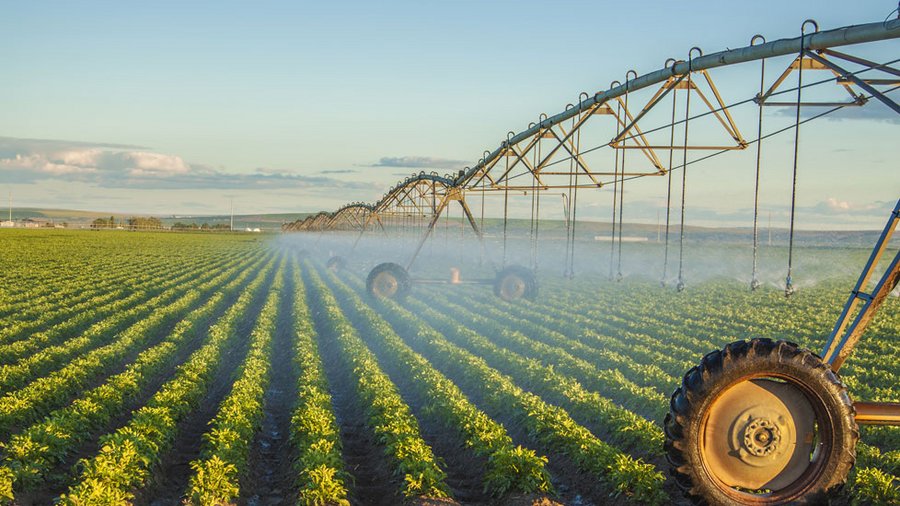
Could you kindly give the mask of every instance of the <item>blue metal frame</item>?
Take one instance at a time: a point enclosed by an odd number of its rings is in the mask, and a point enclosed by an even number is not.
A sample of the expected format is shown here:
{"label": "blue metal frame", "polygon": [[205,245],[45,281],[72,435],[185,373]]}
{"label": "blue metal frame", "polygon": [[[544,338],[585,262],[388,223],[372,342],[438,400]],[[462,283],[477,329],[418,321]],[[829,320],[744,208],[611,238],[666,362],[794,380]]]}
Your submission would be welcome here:
{"label": "blue metal frame", "polygon": [[[899,199],[855,287],[846,303],[842,312],[822,353],[823,359],[836,372],[848,356],[885,298],[895,286],[900,276],[900,252],[899,250],[873,291],[869,294],[863,291],[877,266],[900,220],[900,201]],[[848,322],[861,300],[864,304],[848,328]]]}

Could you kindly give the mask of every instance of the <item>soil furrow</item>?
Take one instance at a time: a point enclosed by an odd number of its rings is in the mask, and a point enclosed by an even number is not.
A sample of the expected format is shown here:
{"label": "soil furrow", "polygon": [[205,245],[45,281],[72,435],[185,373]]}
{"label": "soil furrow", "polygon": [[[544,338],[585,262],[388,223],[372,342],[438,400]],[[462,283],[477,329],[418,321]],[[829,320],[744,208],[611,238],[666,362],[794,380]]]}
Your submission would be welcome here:
{"label": "soil furrow", "polygon": [[246,492],[239,502],[253,506],[265,506],[291,503],[297,496],[292,462],[293,454],[289,439],[291,415],[297,394],[297,375],[292,363],[294,285],[292,274],[286,273],[284,286],[279,304],[278,317],[272,343],[270,382],[265,396],[264,419],[252,445],[249,460],[250,474],[241,482],[241,490]]}
{"label": "soil furrow", "polygon": [[203,434],[207,432],[210,422],[218,411],[220,403],[231,390],[235,374],[248,350],[249,336],[258,315],[264,303],[266,294],[273,281],[275,268],[267,276],[262,289],[256,295],[245,313],[245,318],[238,322],[236,346],[226,350],[214,377],[210,382],[210,388],[196,410],[192,411],[188,417],[179,423],[174,442],[171,448],[162,459],[162,464],[156,469],[154,478],[147,487],[136,494],[134,504],[160,506],[180,503],[188,486],[188,482],[192,473],[190,463],[199,457],[203,440]]}
{"label": "soil furrow", "polygon": [[325,316],[314,294],[315,288],[305,271],[303,279],[308,289],[308,299],[317,335],[318,344],[328,383],[331,389],[332,401],[336,417],[340,430],[345,468],[352,478],[348,484],[351,504],[379,506],[392,506],[404,502],[399,495],[400,485],[390,471],[391,465],[383,447],[379,444],[372,430],[365,422],[365,414],[360,406],[356,392],[356,386],[346,363],[342,358],[335,339],[324,320]]}

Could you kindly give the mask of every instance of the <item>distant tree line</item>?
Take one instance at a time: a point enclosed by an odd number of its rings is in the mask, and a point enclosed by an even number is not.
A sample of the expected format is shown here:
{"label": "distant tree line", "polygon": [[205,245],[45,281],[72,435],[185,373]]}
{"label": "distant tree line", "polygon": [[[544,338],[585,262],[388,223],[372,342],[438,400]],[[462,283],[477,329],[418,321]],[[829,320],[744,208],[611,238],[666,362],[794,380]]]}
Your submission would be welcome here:
{"label": "distant tree line", "polygon": [[196,222],[188,223],[177,222],[172,225],[172,230],[186,230],[217,231],[230,230],[230,225],[222,223],[210,225],[205,222],[199,225]]}
{"label": "distant tree line", "polygon": [[92,221],[91,226],[92,229],[115,229],[120,228],[132,230],[159,230],[165,228],[161,220],[155,217],[132,217],[122,220],[117,220],[114,215],[107,218],[98,218]]}

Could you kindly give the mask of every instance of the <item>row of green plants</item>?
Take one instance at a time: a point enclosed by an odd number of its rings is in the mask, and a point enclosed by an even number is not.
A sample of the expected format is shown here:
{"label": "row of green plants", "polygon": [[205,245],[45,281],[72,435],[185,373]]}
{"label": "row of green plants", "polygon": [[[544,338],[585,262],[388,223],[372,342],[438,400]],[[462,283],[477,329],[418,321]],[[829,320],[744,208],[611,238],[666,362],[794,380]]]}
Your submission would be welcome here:
{"label": "row of green plants", "polygon": [[195,505],[233,504],[240,495],[240,479],[247,474],[250,449],[254,435],[258,431],[263,414],[265,392],[269,382],[271,345],[278,314],[278,302],[283,290],[284,265],[275,278],[249,337],[249,349],[243,362],[237,370],[237,377],[230,392],[221,403],[216,414],[209,424],[211,428],[204,434],[200,458],[189,463],[193,473],[190,479],[186,503]]}
{"label": "row of green plants", "polygon": [[[554,376],[564,376],[577,380],[587,390],[598,392],[604,397],[631,411],[639,414],[653,421],[662,419],[667,411],[667,397],[651,388],[639,386],[627,378],[617,369],[606,364],[599,364],[574,355],[559,347],[530,339],[520,332],[489,318],[476,314],[462,306],[443,300],[444,314],[454,314],[463,320],[468,331],[466,336],[470,346],[476,346],[479,354],[490,351],[524,367],[531,360],[537,367],[554,369],[547,371]],[[552,388],[556,380],[541,380]],[[441,319],[441,329],[449,323],[445,319]],[[491,336],[490,341],[482,336]],[[614,418],[622,420],[622,415]]]}
{"label": "row of green plants", "polygon": [[[0,323],[0,343],[12,343],[33,335],[36,331],[50,327],[61,322],[67,322],[93,306],[101,307],[111,301],[135,291],[143,290],[150,286],[154,286],[160,277],[167,278],[193,270],[202,265],[180,265],[174,269],[159,265],[154,269],[149,269],[136,276],[132,273],[130,278],[126,278],[127,272],[112,274],[104,273],[96,278],[84,277],[74,282],[69,282],[66,287],[51,295],[34,301],[30,304],[5,317]],[[123,286],[127,282],[128,288]]]}
{"label": "row of green plants", "polygon": [[33,381],[23,388],[8,393],[0,398],[0,434],[9,434],[13,428],[21,428],[41,417],[51,410],[68,402],[73,394],[89,385],[104,374],[122,367],[121,361],[134,351],[139,350],[153,340],[158,333],[181,318],[191,309],[198,306],[204,296],[208,296],[228,279],[236,275],[239,268],[235,267],[230,270],[219,273],[209,273],[213,278],[207,281],[200,279],[179,288],[177,292],[163,296],[157,310],[148,314],[137,307],[130,311],[145,316],[119,334],[110,342],[70,361],[64,367]]}
{"label": "row of green plants", "polygon": [[[667,349],[663,351],[659,340],[649,335],[607,328],[599,331],[596,319],[588,318],[580,313],[581,306],[594,303],[583,300],[571,303],[568,307],[547,309],[543,303],[527,303],[513,304],[492,299],[492,304],[497,306],[500,311],[508,315],[508,320],[514,320],[517,325],[535,325],[539,328],[551,329],[578,343],[588,350],[615,352],[624,357],[629,357],[636,366],[656,366],[666,373],[672,370],[686,370],[694,365],[693,355],[687,350],[683,350],[685,356],[690,356],[690,359],[673,356],[666,351],[679,352],[678,343],[666,343]],[[471,294],[472,299],[486,304],[485,294]],[[664,394],[669,393],[677,386],[673,380],[670,387],[660,392]],[[546,297],[552,299],[552,293]]]}
{"label": "row of green plants", "polygon": [[[109,318],[115,318],[122,312],[146,302],[149,298],[206,272],[213,272],[227,269],[240,262],[239,258],[229,262],[217,264],[213,266],[207,264],[186,268],[181,271],[172,272],[162,277],[158,276],[128,290],[124,289],[113,291],[91,300],[74,315],[48,329],[30,333],[28,337],[5,345],[0,345],[0,364],[8,365],[14,362],[21,366],[27,356],[39,350],[47,351],[49,347],[59,345],[65,340],[74,338],[78,335],[94,327],[101,327],[106,332],[113,332],[110,328],[101,323]],[[0,367],[0,379],[5,378],[4,369]]]}
{"label": "row of green plants", "polygon": [[357,395],[358,405],[363,411],[367,422],[392,463],[394,475],[402,478],[401,492],[406,497],[425,497],[440,498],[449,496],[445,473],[438,464],[431,448],[422,438],[418,423],[403,400],[394,384],[382,370],[373,354],[365,345],[358,332],[343,314],[335,299],[314,269],[306,268],[312,284],[314,295],[311,302],[314,307],[318,308],[325,331],[319,334],[320,340],[333,339],[339,350],[340,359],[348,370]]}
{"label": "row of green plants", "polygon": [[547,448],[565,455],[580,469],[593,475],[609,489],[609,494],[648,504],[663,504],[669,501],[663,489],[664,477],[654,466],[632,457],[598,438],[587,429],[574,421],[564,409],[547,403],[537,395],[527,392],[515,384],[511,378],[490,367],[485,360],[450,342],[439,332],[409,311],[390,301],[382,301],[381,308],[388,320],[413,346],[436,366],[471,394],[475,393],[491,412],[515,425],[523,428],[531,438]]}
{"label": "row of green plants", "polygon": [[573,356],[585,359],[599,368],[619,370],[626,378],[638,385],[650,387],[664,395],[669,395],[674,388],[675,378],[655,363],[647,363],[647,356],[640,363],[635,357],[650,355],[651,359],[656,358],[656,352],[648,347],[632,348],[625,345],[619,340],[608,336],[590,335],[596,346],[589,346],[584,343],[587,337],[579,334],[580,338],[570,337],[558,330],[556,325],[535,322],[515,315],[517,310],[522,309],[522,305],[494,301],[490,304],[482,304],[482,300],[466,293],[463,297],[463,306],[478,307],[480,315],[491,319],[507,328],[517,330],[530,339],[565,350]]}
{"label": "row of green plants", "polygon": [[290,440],[297,453],[294,465],[299,503],[308,506],[338,505],[349,506],[347,482],[348,478],[342,458],[342,449],[340,433],[325,372],[316,342],[317,335],[307,300],[307,293],[298,267],[294,272],[293,316],[294,352],[293,362],[297,378],[297,404],[292,413],[290,428]]}
{"label": "row of green plants", "polygon": [[[600,369],[559,349],[541,343],[530,356],[518,353],[518,349],[528,345],[520,335],[488,320],[471,327],[457,321],[477,318],[463,307],[448,303],[442,304],[440,308],[433,308],[410,300],[408,307],[442,333],[449,340],[486,360],[488,364],[517,381],[517,384],[564,408],[576,420],[591,427],[607,441],[620,447],[637,456],[655,458],[662,456],[664,435],[654,418],[645,419],[630,409],[614,402],[612,398],[625,398],[631,392],[637,404],[643,407],[649,404],[644,391],[623,377],[616,370]],[[665,406],[665,402],[660,399],[659,406]],[[658,410],[657,405],[651,405],[654,411]],[[446,314],[452,314],[456,318],[448,318]],[[550,363],[543,362],[552,358]]]}
{"label": "row of green plants", "polygon": [[[92,276],[77,267],[83,266],[82,259],[77,259],[73,256],[62,258],[56,257],[35,259],[34,247],[22,254],[32,262],[26,263],[8,263],[8,269],[14,269],[19,265],[26,267],[16,276],[6,271],[0,278],[7,288],[0,294],[0,316],[5,322],[7,318],[20,316],[31,316],[30,312],[33,307],[52,307],[79,294],[78,288],[89,287]],[[133,278],[134,273],[132,260],[123,256],[108,264],[97,260],[97,266],[105,275],[103,280],[98,280],[97,287],[102,290]],[[161,263],[152,267],[156,268],[164,267]]]}
{"label": "row of green plants", "polygon": [[181,297],[184,291],[199,287],[219,275],[218,270],[199,274],[192,272],[188,272],[174,279],[167,280],[145,290],[112,304],[116,309],[111,316],[104,318],[98,314],[100,310],[85,311],[85,314],[92,316],[94,321],[83,333],[62,343],[41,348],[35,353],[14,363],[0,366],[0,392],[4,393],[23,387],[43,375],[92,350],[121,338],[130,328]]}
{"label": "row of green plants", "polygon": [[0,306],[0,328],[5,329],[0,335],[0,342],[5,341],[13,323],[19,324],[26,322],[34,328],[43,320],[59,320],[61,315],[72,314],[71,307],[89,299],[118,288],[132,290],[146,280],[152,280],[171,271],[200,267],[218,262],[225,256],[231,256],[239,250],[223,255],[214,255],[208,252],[193,258],[183,258],[176,262],[162,254],[149,259],[141,255],[116,255],[114,263],[105,263],[102,259],[89,256],[92,252],[79,253],[68,251],[53,252],[52,256],[41,259],[34,259],[39,247],[33,244],[27,256],[32,276],[23,281],[30,290],[14,296],[15,282],[5,281],[10,288],[0,293],[12,298]]}
{"label": "row of green plants", "polygon": [[259,271],[263,258],[243,266],[239,276],[221,288],[204,304],[179,321],[172,332],[160,343],[143,351],[124,371],[108,378],[106,382],[72,401],[68,406],[53,411],[43,420],[12,436],[7,443],[0,444],[0,500],[14,501],[14,492],[27,491],[43,484],[55,470],[66,462],[78,445],[86,441],[137,398],[155,376],[174,366],[174,361],[200,338],[212,316],[222,312],[228,301],[237,297],[237,292],[243,289],[252,273]]}
{"label": "row of green plants", "polygon": [[119,505],[131,502],[136,491],[147,483],[153,468],[160,463],[166,451],[171,447],[177,432],[179,422],[187,415],[199,407],[227,351],[236,346],[242,337],[238,331],[238,323],[245,318],[253,300],[260,296],[270,280],[272,267],[270,263],[241,294],[237,300],[209,330],[206,342],[178,367],[175,373],[150,399],[146,405],[137,410],[126,424],[114,432],[101,437],[99,442],[100,450],[95,456],[79,461],[80,474],[67,492],[59,498],[58,503],[68,505]]}
{"label": "row of green plants", "polygon": [[[820,345],[828,328],[820,328],[813,335],[820,336],[810,343],[808,334],[799,339],[795,332],[806,331],[823,323],[809,323],[831,319],[844,301],[830,293],[833,289],[822,287],[806,291],[803,297],[786,304],[780,294],[749,295],[731,285],[712,283],[708,289],[677,300],[660,293],[647,294],[633,288],[619,289],[614,299],[624,301],[620,306],[616,306],[605,319],[614,333],[617,327],[627,343],[629,338],[654,339],[662,353],[697,357],[732,340],[764,335],[768,337],[795,339],[812,346]],[[897,427],[861,426],[862,438],[857,447],[858,457],[857,465],[850,479],[851,496],[855,502],[876,504],[891,503],[886,497],[900,497],[900,450],[900,431]],[[851,395],[857,398],[881,400],[897,399],[893,393],[897,383],[884,354],[873,354],[872,349],[879,349],[886,339],[877,333],[896,333],[900,327],[895,315],[888,313],[886,318],[879,317],[880,327],[861,343],[859,356],[841,370],[843,381],[848,384]],[[585,314],[597,326],[603,319],[594,305],[570,296],[554,294],[548,297],[550,307],[536,312],[552,311],[561,313],[566,320],[574,317],[573,313]],[[628,317],[628,311],[636,311],[638,307],[661,307],[660,311]],[[682,374],[685,368],[669,367],[673,376]],[[691,343],[690,349],[680,347],[685,343]],[[691,339],[682,338],[687,333],[694,335]]]}
{"label": "row of green plants", "polygon": [[487,461],[484,479],[484,490],[496,498],[509,493],[537,493],[551,491],[550,477],[545,467],[547,459],[524,447],[514,445],[505,428],[471,403],[457,386],[405,343],[389,324],[372,309],[354,292],[329,273],[329,283],[347,315],[384,364],[392,368],[398,376],[408,378],[410,388],[423,399],[422,414],[458,433],[472,452]]}

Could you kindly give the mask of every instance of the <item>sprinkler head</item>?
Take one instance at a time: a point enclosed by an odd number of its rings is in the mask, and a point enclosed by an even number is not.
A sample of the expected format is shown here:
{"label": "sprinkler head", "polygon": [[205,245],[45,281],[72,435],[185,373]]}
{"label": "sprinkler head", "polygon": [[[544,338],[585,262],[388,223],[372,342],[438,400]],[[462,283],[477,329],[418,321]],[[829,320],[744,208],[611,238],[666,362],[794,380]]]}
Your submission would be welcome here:
{"label": "sprinkler head", "polygon": [[794,288],[792,284],[788,283],[785,287],[785,297],[787,298],[791,297],[794,293],[795,292]]}
{"label": "sprinkler head", "polygon": [[751,291],[754,291],[760,287],[761,285],[760,281],[758,279],[754,277],[750,283],[750,287]]}
{"label": "sprinkler head", "polygon": [[684,281],[679,279],[679,280],[676,285],[676,289],[679,293],[684,291],[685,287]]}
{"label": "sprinkler head", "polygon": [[616,276],[616,280],[617,282],[621,282],[623,278],[623,274],[620,272],[618,272]]}
{"label": "sprinkler head", "polygon": [[665,288],[667,285],[667,283],[665,279],[661,279],[659,283],[661,288]]}

